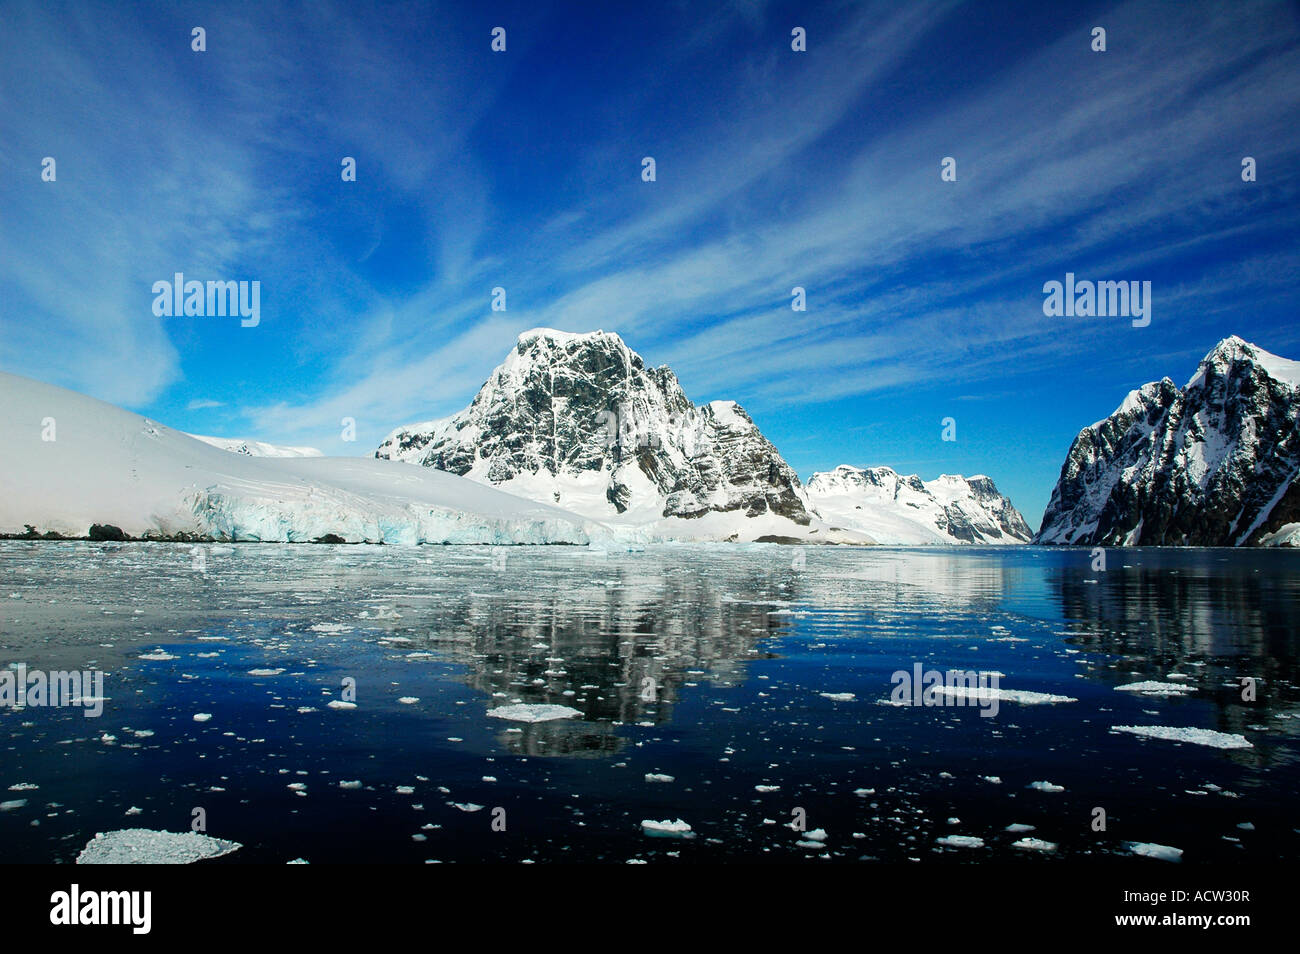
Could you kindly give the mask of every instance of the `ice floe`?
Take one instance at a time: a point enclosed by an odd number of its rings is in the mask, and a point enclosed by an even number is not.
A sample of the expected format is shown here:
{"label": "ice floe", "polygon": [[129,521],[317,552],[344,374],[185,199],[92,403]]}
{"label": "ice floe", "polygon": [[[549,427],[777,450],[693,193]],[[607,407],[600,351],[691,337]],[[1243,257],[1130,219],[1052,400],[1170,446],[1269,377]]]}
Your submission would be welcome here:
{"label": "ice floe", "polygon": [[1144,737],[1196,744],[1222,749],[1236,749],[1253,748],[1253,744],[1240,734],[1218,732],[1214,730],[1187,727],[1123,725],[1110,727],[1113,732],[1127,733]]}
{"label": "ice floe", "polygon": [[937,843],[946,847],[979,848],[984,847],[985,842],[982,838],[975,836],[953,835],[948,835],[936,839]]}
{"label": "ice floe", "polygon": [[1016,849],[1038,851],[1046,853],[1050,853],[1055,852],[1058,844],[1036,838],[1026,837],[1013,842],[1011,847]]}
{"label": "ice floe", "polygon": [[1126,842],[1125,846],[1131,853],[1142,856],[1172,862],[1180,862],[1183,853],[1182,849],[1155,843]]}
{"label": "ice floe", "polygon": [[1181,696],[1195,691],[1195,687],[1180,683],[1152,681],[1148,680],[1129,684],[1114,686],[1115,691],[1133,692],[1145,695]]}
{"label": "ice floe", "polygon": [[490,717],[528,723],[533,723],[563,719],[582,715],[581,711],[567,706],[547,704],[512,704],[491,709],[486,713]]}
{"label": "ice floe", "polygon": [[167,831],[143,829],[124,829],[105,833],[97,833],[76,858],[76,864],[187,864],[232,853],[243,846],[239,843],[212,837],[195,832],[176,833]]}
{"label": "ice floe", "polygon": [[1065,791],[1064,786],[1059,785],[1046,781],[1034,781],[1027,786],[1028,788],[1039,791],[1050,793],[1059,793]]}

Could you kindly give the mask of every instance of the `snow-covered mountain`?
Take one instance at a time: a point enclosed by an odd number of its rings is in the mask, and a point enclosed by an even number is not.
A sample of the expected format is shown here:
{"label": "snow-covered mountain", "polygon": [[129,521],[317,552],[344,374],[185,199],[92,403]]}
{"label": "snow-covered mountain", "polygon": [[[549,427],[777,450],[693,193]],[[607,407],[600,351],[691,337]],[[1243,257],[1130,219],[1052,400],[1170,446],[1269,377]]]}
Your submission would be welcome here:
{"label": "snow-covered mountain", "polygon": [[320,450],[312,447],[292,447],[236,438],[223,438],[191,434],[190,436],[205,443],[229,452],[255,457],[286,458],[319,457],[324,456]]}
{"label": "snow-covered mountain", "polygon": [[395,543],[583,543],[605,531],[576,516],[445,473],[418,470],[395,463],[363,458],[270,458],[231,453],[130,412],[71,391],[10,374],[0,375],[0,534],[45,533],[85,537],[93,523],[117,528],[130,537],[298,542],[322,539]]}
{"label": "snow-covered mountain", "polygon": [[1300,362],[1286,360],[1233,336],[1223,340],[1205,357],[1189,382],[1181,390],[1167,378],[1131,392],[1111,416],[1082,430],[1073,442],[1047,509],[1036,541],[1044,543],[1094,545],[1181,545],[1220,546],[1300,544]]}
{"label": "snow-covered mountain", "polygon": [[1000,494],[989,477],[944,475],[932,481],[922,481],[917,475],[903,476],[888,467],[862,469],[843,464],[828,472],[815,473],[806,486],[809,501],[820,516],[836,526],[863,532],[882,545],[991,544],[1028,543],[1034,534],[1009,499]]}
{"label": "snow-covered mountain", "polygon": [[450,417],[396,429],[374,455],[450,472],[623,528],[641,528],[652,538],[742,540],[777,538],[813,541],[868,542],[861,535],[840,533],[814,519],[797,475],[739,405],[729,400],[694,406],[668,367],[651,368],[615,334],[599,331],[583,335],[536,328],[521,335],[503,363],[493,371],[468,408]]}

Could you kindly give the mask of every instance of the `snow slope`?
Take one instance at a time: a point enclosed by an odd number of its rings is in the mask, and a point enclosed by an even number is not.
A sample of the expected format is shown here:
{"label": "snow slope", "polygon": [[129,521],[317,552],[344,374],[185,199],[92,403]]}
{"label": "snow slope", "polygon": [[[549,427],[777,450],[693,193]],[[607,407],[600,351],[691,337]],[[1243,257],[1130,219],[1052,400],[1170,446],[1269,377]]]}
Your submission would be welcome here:
{"label": "snow slope", "polygon": [[841,465],[832,471],[813,474],[806,488],[810,504],[823,519],[836,526],[863,532],[883,545],[1004,544],[1029,543],[1033,533],[1008,499],[1000,494],[989,477],[944,475],[927,482],[914,475],[901,476],[887,466],[864,469]]}
{"label": "snow slope", "polygon": [[525,500],[445,472],[415,469],[395,462],[358,458],[270,458],[231,453],[130,412],[71,391],[10,374],[0,376],[0,533],[22,533],[25,527],[83,537],[93,523],[116,526],[132,537],[207,537],[223,540],[305,542],[333,534],[349,542],[422,543],[586,543],[603,528],[554,507]]}

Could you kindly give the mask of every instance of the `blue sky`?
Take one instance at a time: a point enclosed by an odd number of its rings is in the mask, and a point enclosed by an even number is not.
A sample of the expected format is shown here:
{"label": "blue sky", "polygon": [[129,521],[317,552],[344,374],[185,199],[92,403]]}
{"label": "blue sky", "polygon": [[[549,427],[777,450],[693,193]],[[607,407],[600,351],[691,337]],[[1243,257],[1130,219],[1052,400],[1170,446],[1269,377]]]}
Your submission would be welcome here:
{"label": "blue sky", "polygon": [[[1036,527],[1072,437],[1142,383],[1167,375],[1181,385],[1219,338],[1232,334],[1299,359],[1300,5],[1290,3],[568,3],[344,4],[2,3],[0,34],[0,368],[81,390],[193,432],[313,445],[333,454],[369,454],[392,427],[461,409],[524,329],[615,330],[652,364],[670,364],[693,400],[737,399],[804,478],[840,463],[892,466],[905,473],[989,473]],[[1084,278],[1152,281],[1152,322],[1044,316],[1042,284],[1070,271]],[[189,278],[261,281],[261,321],[154,316],[152,284],[180,270]],[[1256,157],[1259,181],[1241,182],[1241,157]],[[340,181],[341,157],[357,158],[357,182]],[[808,311],[790,310],[792,286],[807,288]],[[957,182],[940,181],[942,157],[957,158]],[[807,29],[808,52],[790,50],[792,27]],[[190,50],[191,27],[207,30],[207,52]],[[1107,29],[1107,52],[1090,50],[1092,27]],[[507,289],[507,312],[490,310],[492,287]],[[493,26],[507,29],[505,53],[489,50]],[[57,181],[41,182],[42,157],[57,159]],[[657,182],[641,181],[641,158],[656,158]],[[341,418],[357,419],[356,443],[341,440]],[[956,418],[957,441],[941,441],[941,419]]]}

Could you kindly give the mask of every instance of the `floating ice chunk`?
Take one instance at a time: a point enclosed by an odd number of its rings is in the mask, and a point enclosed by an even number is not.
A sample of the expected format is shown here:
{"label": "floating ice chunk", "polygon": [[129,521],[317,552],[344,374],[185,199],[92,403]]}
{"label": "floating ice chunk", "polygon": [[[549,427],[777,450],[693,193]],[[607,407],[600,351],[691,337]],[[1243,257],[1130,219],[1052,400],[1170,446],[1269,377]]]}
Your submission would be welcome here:
{"label": "floating ice chunk", "polygon": [[1153,843],[1128,842],[1124,845],[1131,853],[1142,856],[1172,862],[1179,862],[1183,853],[1182,849]]}
{"label": "floating ice chunk", "polygon": [[1242,735],[1227,733],[1206,729],[1185,727],[1124,725],[1110,727],[1112,732],[1123,732],[1145,737],[1197,744],[1220,749],[1236,749],[1253,748],[1252,744]]}
{"label": "floating ice chunk", "polygon": [[655,837],[671,837],[684,838],[693,837],[693,833],[690,825],[679,818],[675,820],[656,821],[647,819],[641,821],[640,825],[645,834]]}
{"label": "floating ice chunk", "polygon": [[1152,681],[1148,680],[1129,684],[1114,686],[1115,691],[1135,692],[1145,695],[1182,696],[1195,691],[1195,687],[1179,683]]}
{"label": "floating ice chunk", "polygon": [[414,786],[402,785],[396,786],[396,792],[399,794],[413,794],[415,790]]}
{"label": "floating ice chunk", "polygon": [[522,722],[531,723],[564,719],[583,715],[581,711],[567,706],[544,704],[521,704],[500,706],[490,710],[486,713],[490,717]]}
{"label": "floating ice chunk", "polygon": [[24,807],[27,803],[27,799],[14,799],[16,800],[11,800],[0,802],[0,811],[9,811]]}
{"label": "floating ice chunk", "polygon": [[761,793],[767,793],[779,791],[781,786],[777,785],[766,785],[760,784],[754,786],[755,790]]}
{"label": "floating ice chunk", "polygon": [[417,703],[420,701],[419,697],[407,696],[399,697],[398,702],[402,704],[409,705]]}
{"label": "floating ice chunk", "polygon": [[1059,785],[1046,781],[1036,781],[1031,783],[1026,787],[1036,790],[1049,793],[1059,793],[1065,791],[1064,786]]}
{"label": "floating ice chunk", "polygon": [[1018,823],[1014,823],[1007,826],[1004,830],[1010,833],[1026,833],[1035,830],[1036,826]]}
{"label": "floating ice chunk", "polygon": [[644,776],[646,783],[670,783],[675,781],[675,777],[670,775],[658,773],[648,773]]}
{"label": "floating ice chunk", "polygon": [[39,788],[39,784],[27,782],[23,782],[21,783],[16,783],[8,787],[10,791],[16,791],[35,790]]}
{"label": "floating ice chunk", "polygon": [[1065,703],[1077,702],[1077,698],[1061,695],[1031,691],[996,689],[989,687],[935,686],[933,690],[948,697],[983,702],[995,700],[1030,705]]}
{"label": "floating ice chunk", "polygon": [[347,790],[360,789],[363,783],[359,780],[340,780],[338,788]]}
{"label": "floating ice chunk", "polygon": [[286,671],[282,668],[260,668],[247,671],[249,675],[263,677],[269,677],[278,675]]}
{"label": "floating ice chunk", "polygon": [[849,692],[832,693],[826,692],[820,692],[819,695],[824,698],[838,702],[851,702],[856,700],[856,694]]}
{"label": "floating ice chunk", "polygon": [[177,833],[144,829],[126,829],[103,833],[97,833],[77,857],[76,864],[187,864],[232,853],[243,846],[239,843],[216,838],[195,832]]}
{"label": "floating ice chunk", "polygon": [[343,623],[317,623],[307,628],[310,631],[327,634],[339,634],[352,632],[354,627],[344,624]]}
{"label": "floating ice chunk", "polygon": [[177,656],[159,649],[147,654],[141,654],[138,658],[143,660],[154,661],[168,661],[177,659]]}
{"label": "floating ice chunk", "polygon": [[471,813],[483,810],[485,806],[472,803],[460,803],[450,802],[449,804],[463,812]]}
{"label": "floating ice chunk", "polygon": [[937,843],[948,847],[975,848],[979,848],[984,847],[985,842],[982,838],[974,836],[954,835],[948,835],[936,839]]}
{"label": "floating ice chunk", "polygon": [[212,717],[212,713],[197,713],[193,715],[193,721],[200,722],[208,722]]}
{"label": "floating ice chunk", "polygon": [[333,700],[327,703],[327,707],[338,710],[350,710],[358,708],[356,703],[339,700]]}
{"label": "floating ice chunk", "polygon": [[1047,853],[1056,852],[1057,844],[1037,838],[1026,837],[1013,842],[1011,847],[1023,850],[1028,850],[1039,851]]}

